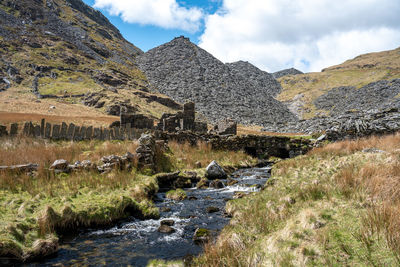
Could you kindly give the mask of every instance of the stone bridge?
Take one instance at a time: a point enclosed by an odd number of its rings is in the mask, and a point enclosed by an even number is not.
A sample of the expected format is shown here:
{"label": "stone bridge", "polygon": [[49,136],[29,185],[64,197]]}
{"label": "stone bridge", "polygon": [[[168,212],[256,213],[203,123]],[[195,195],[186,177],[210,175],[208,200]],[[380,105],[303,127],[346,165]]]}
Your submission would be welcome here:
{"label": "stone bridge", "polygon": [[212,148],[215,149],[237,151],[242,150],[253,156],[261,158],[266,158],[271,156],[283,158],[289,158],[306,153],[313,148],[314,144],[310,139],[298,137],[276,136],[254,135],[239,135],[241,136],[232,135],[195,134],[190,132],[169,133],[158,132],[156,134],[157,138],[165,140],[175,140],[179,142],[188,142],[194,145],[198,142],[201,141],[211,144]]}

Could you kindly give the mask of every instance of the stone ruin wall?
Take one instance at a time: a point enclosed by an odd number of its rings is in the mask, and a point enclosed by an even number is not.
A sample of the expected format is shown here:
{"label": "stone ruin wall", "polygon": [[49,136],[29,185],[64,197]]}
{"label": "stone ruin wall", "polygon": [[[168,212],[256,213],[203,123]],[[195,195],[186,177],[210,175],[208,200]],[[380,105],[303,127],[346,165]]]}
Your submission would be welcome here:
{"label": "stone ruin wall", "polygon": [[9,136],[13,137],[20,136],[24,136],[56,140],[69,140],[73,141],[92,140],[136,140],[145,132],[149,131],[149,129],[139,129],[131,127],[129,123],[122,127],[105,128],[89,126],[80,126],[73,123],[68,124],[64,122],[60,124],[51,124],[42,119],[40,124],[35,124],[31,122],[26,122],[22,125],[17,123],[12,123],[9,130],[4,126],[0,126],[0,136]]}
{"label": "stone ruin wall", "polygon": [[[18,135],[42,138],[54,140],[69,140],[73,141],[90,140],[136,140],[144,133],[151,131],[159,136],[162,132],[175,133],[182,131],[188,131],[199,134],[207,134],[208,130],[206,122],[195,121],[195,105],[192,101],[184,104],[183,111],[180,111],[175,114],[163,114],[158,124],[154,127],[154,120],[141,114],[137,114],[121,113],[120,120],[112,123],[109,128],[101,128],[90,126],[79,126],[72,123],[51,124],[42,119],[40,124],[35,124],[28,122],[22,125],[16,123],[12,123],[9,130],[4,126],[0,125],[0,137],[9,135],[13,137]],[[237,129],[236,122],[230,119],[224,119],[219,122],[210,133],[220,135],[237,135]]]}

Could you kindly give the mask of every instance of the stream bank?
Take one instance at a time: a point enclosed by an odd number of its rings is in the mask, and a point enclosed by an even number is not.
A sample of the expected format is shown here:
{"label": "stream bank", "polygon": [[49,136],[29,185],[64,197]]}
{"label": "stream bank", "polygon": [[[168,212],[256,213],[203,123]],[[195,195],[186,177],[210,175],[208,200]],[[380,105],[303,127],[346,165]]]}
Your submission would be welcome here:
{"label": "stream bank", "polygon": [[[193,240],[196,229],[206,229],[210,236],[215,237],[224,226],[231,220],[224,212],[226,201],[261,189],[269,177],[270,167],[250,168],[237,170],[228,178],[231,185],[221,188],[198,189],[194,187],[186,189],[187,198],[181,201],[175,201],[165,197],[165,192],[156,193],[155,204],[160,210],[160,219],[141,220],[133,218],[120,223],[110,228],[89,230],[82,232],[77,236],[65,241],[55,256],[39,262],[32,263],[25,266],[50,266],[55,264],[80,265],[121,265],[146,266],[149,260],[153,259],[174,260],[197,255],[202,252],[202,243]],[[168,221],[172,230],[168,233],[162,233],[158,231],[162,221]],[[221,180],[222,183],[227,184],[228,180]]]}

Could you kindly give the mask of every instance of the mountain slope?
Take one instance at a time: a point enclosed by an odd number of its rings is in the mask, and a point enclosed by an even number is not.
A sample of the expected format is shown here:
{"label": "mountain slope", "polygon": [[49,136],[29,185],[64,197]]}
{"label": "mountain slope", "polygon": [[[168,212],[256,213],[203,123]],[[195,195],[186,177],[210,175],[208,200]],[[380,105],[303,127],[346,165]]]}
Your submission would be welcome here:
{"label": "mountain slope", "polygon": [[[123,104],[128,109],[158,117],[164,112],[172,111],[169,107],[154,101],[149,104],[148,84],[146,76],[138,69],[135,62],[137,56],[143,53],[142,51],[124,39],[118,29],[111,24],[104,15],[78,0],[1,0],[0,8],[0,111],[33,113],[38,112],[56,115],[64,115],[89,112],[82,102],[89,105],[90,112],[93,116],[106,114],[117,115],[114,107]],[[49,106],[61,107],[54,110],[48,110]],[[82,101],[80,97],[84,94],[89,95]],[[68,111],[68,103],[70,107],[74,111]],[[95,103],[89,98],[96,98]]]}
{"label": "mountain slope", "polygon": [[186,38],[180,37],[151,50],[137,57],[137,62],[155,89],[179,102],[183,102],[190,99],[196,103],[196,108],[213,122],[227,116],[245,124],[254,124],[263,125],[267,123],[278,121],[280,122],[295,121],[296,117],[281,103],[275,100],[272,96],[280,91],[280,87],[270,74],[261,71],[248,63],[240,62],[225,65],[210,54],[192,43]]}
{"label": "mountain slope", "polygon": [[[331,110],[335,108],[331,105],[329,109],[322,108],[318,103],[318,98],[322,99],[332,97],[334,88],[341,87],[351,87],[353,98],[348,98],[347,103],[343,94],[337,95],[336,100],[341,102],[341,112],[353,108],[350,99],[369,98],[371,105],[364,105],[363,109],[375,108],[379,107],[373,100],[379,98],[387,98],[386,93],[388,89],[384,90],[380,90],[380,88],[390,87],[393,79],[400,78],[400,47],[393,50],[366,54],[347,61],[342,64],[330,67],[325,69],[321,72],[309,73],[285,76],[278,79],[282,87],[282,91],[277,97],[278,100],[285,102],[290,106],[296,106],[298,116],[306,119],[311,118],[317,115],[330,115]],[[382,80],[389,81],[388,85],[380,83],[369,85],[371,83],[380,81]],[[397,83],[395,82],[391,91],[397,90]],[[369,95],[363,94],[370,92],[372,87],[374,88],[374,93]],[[357,93],[358,89],[367,86],[367,87]],[[391,96],[389,97],[396,101],[395,97]],[[339,108],[334,109],[339,111]]]}

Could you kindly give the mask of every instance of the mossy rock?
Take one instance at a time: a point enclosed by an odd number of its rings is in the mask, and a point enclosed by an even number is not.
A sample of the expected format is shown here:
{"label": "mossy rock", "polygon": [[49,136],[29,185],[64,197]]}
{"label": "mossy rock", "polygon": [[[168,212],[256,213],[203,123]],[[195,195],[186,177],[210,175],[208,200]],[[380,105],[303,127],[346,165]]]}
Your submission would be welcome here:
{"label": "mossy rock", "polygon": [[203,228],[197,228],[194,233],[193,237],[193,241],[197,244],[205,243],[205,242],[209,241],[209,240],[211,236],[210,230]]}
{"label": "mossy rock", "polygon": [[197,188],[200,189],[204,189],[208,188],[210,182],[207,178],[203,177],[196,185]]}
{"label": "mossy rock", "polygon": [[171,190],[166,193],[166,197],[174,200],[179,201],[183,200],[187,198],[187,195],[185,191],[181,189],[177,189],[175,190]]}

